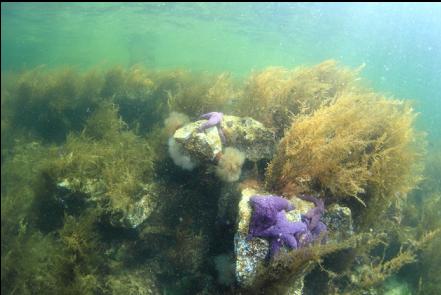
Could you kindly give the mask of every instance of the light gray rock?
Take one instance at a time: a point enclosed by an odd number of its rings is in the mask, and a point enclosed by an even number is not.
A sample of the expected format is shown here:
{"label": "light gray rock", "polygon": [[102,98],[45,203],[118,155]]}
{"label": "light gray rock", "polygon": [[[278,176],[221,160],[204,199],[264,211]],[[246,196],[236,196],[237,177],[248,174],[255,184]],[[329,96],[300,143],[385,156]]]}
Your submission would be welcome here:
{"label": "light gray rock", "polygon": [[[208,128],[201,132],[199,129],[206,120],[201,120],[187,124],[174,132],[173,139],[176,145],[178,145],[183,156],[189,156],[193,163],[213,161],[219,153],[223,151],[226,146],[233,147],[244,153],[247,159],[253,161],[257,161],[261,159],[270,159],[275,151],[275,140],[274,133],[259,122],[249,117],[244,118],[233,116],[224,115],[221,124],[221,131],[216,126]],[[227,142],[223,145],[219,132],[224,133]]]}
{"label": "light gray rock", "polygon": [[98,206],[102,206],[109,215],[109,220],[112,225],[119,226],[126,228],[136,228],[146,220],[156,208],[158,203],[159,198],[158,187],[154,184],[144,184],[138,196],[134,196],[133,201],[125,208],[117,208],[113,206],[106,195],[104,185],[98,180],[89,179],[85,182],[76,181],[75,179],[63,179],[57,183],[58,190],[59,188],[61,193],[57,194],[64,206],[69,206],[69,204],[72,200],[68,197],[75,192],[75,197],[83,197],[85,202],[94,202]]}
{"label": "light gray rock", "polygon": [[201,120],[186,125],[176,131],[173,136],[174,141],[180,146],[183,153],[189,155],[194,162],[206,162],[214,160],[217,154],[222,151],[222,143],[218,132],[217,127],[211,127],[206,129],[202,132],[197,131],[205,121]]}
{"label": "light gray rock", "polygon": [[227,146],[232,146],[245,153],[247,159],[253,161],[257,161],[261,159],[271,159],[275,151],[276,144],[275,143],[275,134],[267,128],[261,123],[249,117],[241,117],[224,115],[221,125],[227,141]]}

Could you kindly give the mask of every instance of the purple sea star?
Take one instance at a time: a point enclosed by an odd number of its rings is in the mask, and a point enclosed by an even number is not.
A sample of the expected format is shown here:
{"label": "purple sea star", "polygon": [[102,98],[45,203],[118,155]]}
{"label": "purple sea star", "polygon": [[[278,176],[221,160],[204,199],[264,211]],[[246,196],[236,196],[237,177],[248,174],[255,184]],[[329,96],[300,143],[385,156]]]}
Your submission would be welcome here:
{"label": "purple sea star", "polygon": [[282,246],[286,246],[291,249],[297,249],[298,245],[295,235],[306,232],[307,228],[306,224],[302,222],[292,222],[287,220],[286,215],[284,210],[278,212],[276,216],[276,223],[272,226],[260,232],[256,236],[269,239],[270,245],[269,257],[273,257],[278,254]]}
{"label": "purple sea star", "polygon": [[250,198],[250,202],[253,209],[253,214],[251,218],[250,225],[250,235],[254,236],[273,225],[276,224],[277,219],[277,215],[281,210],[290,211],[294,209],[294,207],[288,200],[278,196],[267,195],[265,196],[255,195]]}
{"label": "purple sea star", "polygon": [[323,200],[316,198],[312,196],[303,194],[298,197],[301,199],[307,201],[313,202],[315,205],[315,207],[309,210],[306,214],[302,215],[302,221],[307,225],[308,229],[308,233],[304,236],[298,236],[301,245],[307,245],[321,236],[323,237],[321,242],[325,243],[327,239],[327,229],[326,225],[322,222],[320,220],[325,210],[324,208],[324,204]]}
{"label": "purple sea star", "polygon": [[[268,258],[276,256],[279,252],[281,247],[286,246],[291,249],[295,249],[299,247],[305,247],[321,236],[326,237],[326,225],[320,221],[321,217],[324,212],[324,205],[323,201],[314,197],[307,195],[300,196],[301,199],[313,202],[315,207],[302,216],[302,220],[297,222],[291,222],[286,217],[286,212],[294,209],[294,206],[287,200],[281,197],[269,195],[267,196],[259,196],[257,195],[250,198],[250,202],[253,209],[253,213],[251,219],[249,229],[249,238],[258,237],[268,239],[270,243],[270,250],[268,254]],[[321,242],[326,242],[325,237]]]}
{"label": "purple sea star", "polygon": [[299,196],[299,198],[306,201],[313,202],[315,205],[315,207],[309,210],[304,216],[305,218],[309,220],[308,229],[309,230],[311,231],[316,228],[325,210],[324,209],[324,204],[323,200],[315,198],[315,197],[308,195],[303,194]]}
{"label": "purple sea star", "polygon": [[220,124],[221,124],[223,117],[223,113],[219,112],[211,112],[202,115],[201,118],[207,119],[208,121],[203,123],[199,128],[199,132],[201,132],[208,128],[215,126],[216,126],[220,137],[223,144],[227,143],[226,142],[226,139]]}

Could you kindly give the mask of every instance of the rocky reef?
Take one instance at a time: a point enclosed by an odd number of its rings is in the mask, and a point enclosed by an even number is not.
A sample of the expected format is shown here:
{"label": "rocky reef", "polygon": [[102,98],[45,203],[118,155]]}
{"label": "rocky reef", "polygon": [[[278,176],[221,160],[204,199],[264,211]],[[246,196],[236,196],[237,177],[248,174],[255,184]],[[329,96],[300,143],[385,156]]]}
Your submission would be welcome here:
{"label": "rocky reef", "polygon": [[408,102],[384,96],[360,84],[358,73],[361,69],[348,69],[333,61],[326,61],[316,66],[293,69],[271,68],[255,72],[245,79],[234,79],[228,74],[215,75],[185,71],[152,71],[141,67],[96,69],[84,74],[71,69],[40,69],[2,76],[2,207],[2,293],[9,294],[205,294],[384,294],[388,278],[401,277],[415,294],[438,294],[440,226],[439,152],[435,147],[419,189],[414,190],[422,178],[422,159],[425,147],[423,135],[415,128],[416,112]]}

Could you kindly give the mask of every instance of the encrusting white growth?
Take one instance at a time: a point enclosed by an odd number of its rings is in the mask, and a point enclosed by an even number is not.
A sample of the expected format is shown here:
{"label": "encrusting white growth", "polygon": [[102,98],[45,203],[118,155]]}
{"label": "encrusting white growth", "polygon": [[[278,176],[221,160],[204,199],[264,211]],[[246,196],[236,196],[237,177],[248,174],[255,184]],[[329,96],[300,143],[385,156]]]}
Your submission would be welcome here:
{"label": "encrusting white growth", "polygon": [[245,160],[245,154],[237,149],[235,148],[229,147],[225,149],[225,152],[220,159],[216,169],[216,175],[222,180],[228,182],[232,182],[236,181],[240,178],[242,166]]}
{"label": "encrusting white growth", "polygon": [[185,170],[192,170],[196,165],[197,164],[193,162],[190,157],[184,154],[183,155],[182,149],[171,136],[168,141],[168,150],[171,157],[174,163],[178,166],[179,166]]}

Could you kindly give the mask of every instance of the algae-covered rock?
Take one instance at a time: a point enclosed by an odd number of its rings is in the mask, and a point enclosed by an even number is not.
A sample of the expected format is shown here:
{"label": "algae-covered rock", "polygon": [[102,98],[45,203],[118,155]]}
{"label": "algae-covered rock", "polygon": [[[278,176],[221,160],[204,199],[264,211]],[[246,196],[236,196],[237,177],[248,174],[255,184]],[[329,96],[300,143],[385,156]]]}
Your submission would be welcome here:
{"label": "algae-covered rock", "polygon": [[[141,137],[126,129],[127,125],[121,119],[118,114],[118,108],[112,104],[104,103],[87,120],[85,130],[81,134],[70,133],[65,142],[58,150],[57,155],[52,161],[48,162],[44,172],[52,184],[58,188],[57,197],[68,212],[73,202],[92,203],[103,214],[102,218],[113,225],[128,228],[135,228],[145,221],[156,208],[159,185],[155,181],[154,164],[156,160],[156,153],[154,149],[154,139]],[[78,208],[77,212],[82,209]]]}
{"label": "algae-covered rock", "polygon": [[137,270],[132,271],[122,272],[121,274],[111,275],[108,276],[106,282],[106,287],[109,291],[109,294],[115,294],[138,295],[149,295],[160,294],[160,290],[156,281],[156,279],[151,271]]}
{"label": "algae-covered rock", "polygon": [[348,238],[354,234],[353,230],[352,213],[350,208],[342,206],[338,204],[334,204],[327,208],[321,220],[327,225],[329,233],[329,240],[332,241],[340,242]]}
{"label": "algae-covered rock", "polygon": [[[213,161],[222,150],[227,146],[234,147],[245,154],[246,159],[253,161],[257,161],[261,159],[270,159],[274,153],[275,147],[275,141],[273,132],[254,119],[247,117],[244,118],[233,116],[224,115],[219,127],[215,126],[208,128],[200,132],[200,128],[206,120],[201,120],[190,123],[177,130],[173,135],[173,139],[180,148],[184,156],[188,156],[195,162],[206,162]],[[225,135],[226,142],[222,143],[220,132]]]}
{"label": "algae-covered rock", "polygon": [[84,197],[86,202],[94,202],[108,213],[110,223],[113,225],[128,228],[136,228],[146,220],[155,209],[157,207],[158,197],[158,187],[154,184],[143,184],[140,195],[136,197],[134,201],[128,204],[124,207],[119,207],[108,200],[108,198],[105,193],[105,189],[104,184],[98,180],[89,179],[85,182],[80,183],[74,179],[64,179],[57,183],[57,187],[64,190],[64,194],[59,194],[60,200],[65,206],[69,206],[69,200],[65,197],[74,192],[76,197]]}
{"label": "algae-covered rock", "polygon": [[[143,185],[140,195],[137,200],[128,205],[126,208],[117,208],[115,211],[120,213],[116,215],[112,215],[111,222],[115,225],[124,227],[129,228],[135,228],[137,227],[150,217],[151,213],[156,209],[158,203],[159,195],[157,187],[154,183]],[[116,216],[121,216],[121,218],[117,219]]]}
{"label": "algae-covered rock", "polygon": [[241,194],[238,188],[238,182],[232,183],[224,183],[221,188],[221,192],[217,204],[217,222],[228,226],[230,225],[234,225],[237,217],[238,207],[238,203],[241,197]]}

